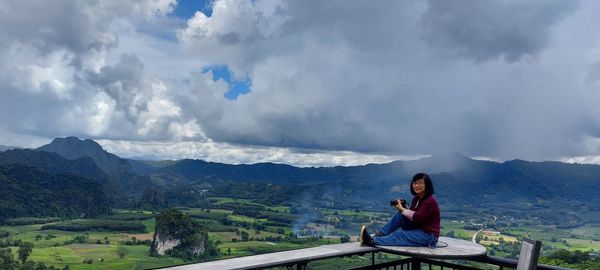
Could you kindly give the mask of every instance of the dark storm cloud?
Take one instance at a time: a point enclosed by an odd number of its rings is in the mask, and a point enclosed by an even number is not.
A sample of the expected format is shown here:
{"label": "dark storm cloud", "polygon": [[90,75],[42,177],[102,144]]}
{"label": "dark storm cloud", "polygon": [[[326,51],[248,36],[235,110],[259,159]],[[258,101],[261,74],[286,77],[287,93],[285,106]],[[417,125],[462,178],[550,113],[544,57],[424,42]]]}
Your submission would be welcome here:
{"label": "dark storm cloud", "polygon": [[448,1],[429,1],[427,10],[421,19],[424,29],[423,37],[429,46],[478,61],[484,61],[501,57],[509,61],[515,61],[525,56],[536,56],[542,50],[547,47],[552,27],[567,15],[573,12],[578,5],[578,1],[565,0],[535,1],[505,1],[452,0]]}
{"label": "dark storm cloud", "polygon": [[[457,151],[470,155],[536,159],[584,151],[578,142],[585,132],[580,128],[582,116],[590,113],[588,105],[580,106],[584,98],[578,80],[581,64],[566,60],[574,48],[561,46],[571,25],[561,23],[581,9],[575,1],[475,1],[461,2],[433,1],[429,2],[393,1],[384,3],[311,1],[305,2],[246,2],[237,6],[226,1],[215,3],[212,17],[198,16],[188,21],[188,27],[179,33],[179,39],[191,53],[218,63],[226,63],[237,73],[250,75],[253,92],[233,102],[202,102],[210,109],[194,110],[193,117],[197,118],[208,136],[217,140],[245,144],[411,154]],[[220,37],[234,30],[244,42],[222,46]],[[211,93],[203,91],[203,100]],[[569,71],[565,65],[578,67]]]}

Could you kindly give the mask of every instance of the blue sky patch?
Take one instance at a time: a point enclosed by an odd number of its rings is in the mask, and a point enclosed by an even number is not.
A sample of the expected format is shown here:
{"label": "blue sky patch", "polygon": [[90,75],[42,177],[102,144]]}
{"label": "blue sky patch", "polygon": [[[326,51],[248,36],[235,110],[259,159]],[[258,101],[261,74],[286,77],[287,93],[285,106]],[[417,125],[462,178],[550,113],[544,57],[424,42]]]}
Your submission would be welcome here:
{"label": "blue sky patch", "polygon": [[205,67],[202,73],[211,72],[213,76],[213,81],[217,81],[221,79],[228,83],[229,87],[229,91],[224,94],[225,97],[230,100],[236,100],[238,96],[251,92],[251,80],[249,77],[245,77],[240,80],[234,79],[231,71],[227,65],[217,65],[215,66]]}
{"label": "blue sky patch", "polygon": [[189,18],[193,17],[196,11],[200,11],[204,13],[208,17],[212,16],[212,0],[179,0],[175,9],[171,14],[175,16],[184,20],[188,20]]}

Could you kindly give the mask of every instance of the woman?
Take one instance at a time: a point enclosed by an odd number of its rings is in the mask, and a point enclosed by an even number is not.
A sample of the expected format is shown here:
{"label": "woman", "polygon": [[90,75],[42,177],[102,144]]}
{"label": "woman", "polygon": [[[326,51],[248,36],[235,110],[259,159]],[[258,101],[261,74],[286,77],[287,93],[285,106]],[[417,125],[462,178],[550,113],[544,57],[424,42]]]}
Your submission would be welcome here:
{"label": "woman", "polygon": [[359,238],[361,245],[372,246],[378,245],[387,246],[414,246],[435,247],[439,238],[440,228],[440,211],[437,201],[434,196],[434,188],[430,177],[424,173],[417,173],[413,178],[410,186],[411,194],[414,194],[411,204],[410,209],[405,208],[399,201],[394,207],[400,211],[395,216],[372,237],[368,233],[365,226],[362,226]]}

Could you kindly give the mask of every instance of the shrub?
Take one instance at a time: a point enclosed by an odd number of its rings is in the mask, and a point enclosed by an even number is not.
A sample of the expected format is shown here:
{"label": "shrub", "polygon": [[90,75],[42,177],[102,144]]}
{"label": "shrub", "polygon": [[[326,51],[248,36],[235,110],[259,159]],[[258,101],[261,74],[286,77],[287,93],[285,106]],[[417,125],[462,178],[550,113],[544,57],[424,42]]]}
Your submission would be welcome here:
{"label": "shrub", "polygon": [[128,253],[128,251],[123,245],[119,245],[117,248],[116,252],[117,256],[121,259],[125,257]]}
{"label": "shrub", "polygon": [[145,227],[143,223],[138,221],[128,221],[106,220],[91,219],[89,220],[74,220],[45,225],[40,228],[43,230],[47,230],[51,229],[67,231],[87,231],[91,230],[102,231],[115,231],[138,232],[145,232]]}
{"label": "shrub", "polygon": [[24,217],[20,217],[18,218],[12,218],[6,219],[1,223],[3,224],[12,226],[29,225],[40,224],[44,224],[59,221],[60,219],[61,218],[53,217],[46,218]]}
{"label": "shrub", "polygon": [[127,213],[121,213],[110,215],[104,216],[98,219],[110,220],[127,221],[134,221],[145,220],[150,219],[155,217],[156,215],[152,214],[134,213],[129,213],[125,212]]}

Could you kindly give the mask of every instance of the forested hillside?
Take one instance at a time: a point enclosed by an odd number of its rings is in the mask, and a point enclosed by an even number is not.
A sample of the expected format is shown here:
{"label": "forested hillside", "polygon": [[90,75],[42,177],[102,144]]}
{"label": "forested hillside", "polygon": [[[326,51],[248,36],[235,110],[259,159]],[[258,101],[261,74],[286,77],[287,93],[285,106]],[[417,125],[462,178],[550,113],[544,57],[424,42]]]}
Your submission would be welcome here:
{"label": "forested hillside", "polygon": [[19,149],[15,150],[10,150],[0,153],[0,165],[19,164],[31,167],[54,174],[67,173],[73,175],[77,175],[94,181],[102,185],[104,192],[107,196],[110,204],[114,206],[121,206],[127,203],[127,196],[119,184],[112,178],[99,168],[91,158],[86,156],[71,160],[66,159],[55,153],[43,151],[39,151],[27,149]]}
{"label": "forested hillside", "polygon": [[0,219],[23,216],[40,217],[56,216],[61,217],[93,217],[110,213],[111,210],[101,185],[92,180],[66,173],[58,174],[51,174],[32,167],[20,165],[1,165],[0,171]]}

